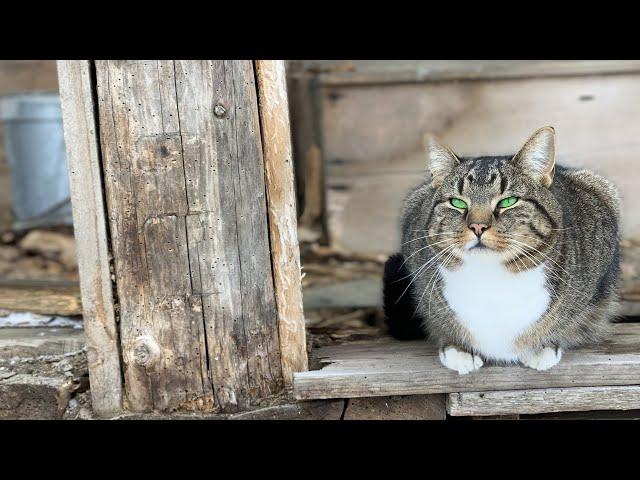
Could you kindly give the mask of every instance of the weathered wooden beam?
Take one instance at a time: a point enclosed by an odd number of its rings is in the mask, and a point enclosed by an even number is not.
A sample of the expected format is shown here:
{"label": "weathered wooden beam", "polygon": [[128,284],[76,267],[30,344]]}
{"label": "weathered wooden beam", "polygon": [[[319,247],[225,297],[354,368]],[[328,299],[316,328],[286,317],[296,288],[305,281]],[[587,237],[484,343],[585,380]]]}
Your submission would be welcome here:
{"label": "weathered wooden beam", "polygon": [[[386,62],[378,60],[341,61],[306,61],[319,64],[318,81],[319,85],[332,87],[341,86],[384,85],[391,84],[470,80],[488,80],[546,77],[600,75],[627,73],[634,73],[640,71],[640,62],[635,60],[612,61],[608,60],[565,61],[559,60],[516,61],[512,60],[443,60],[402,61]],[[351,68],[339,68],[341,63],[348,63]]]}
{"label": "weathered wooden beam", "polygon": [[16,311],[31,312],[46,315],[78,315],[82,314],[81,292],[78,282],[66,281],[20,280],[0,280],[0,308]]}
{"label": "weathered wooden beam", "polygon": [[523,414],[534,414],[558,412],[604,410],[627,410],[640,409],[640,386],[632,385],[628,386],[609,386],[541,389],[501,391],[473,392],[464,392],[447,394],[447,412],[452,416],[481,416]]}
{"label": "weathered wooden beam", "polygon": [[441,364],[435,347],[423,341],[402,342],[390,340],[383,342],[368,342],[320,348],[311,354],[316,360],[327,365],[323,369],[294,374],[294,395],[298,399],[346,398],[378,396],[531,389],[588,386],[640,385],[640,324],[623,323],[614,325],[614,333],[608,341],[596,346],[566,352],[558,365],[547,371],[539,371],[519,366],[495,366],[487,365],[476,371],[466,375],[460,375]]}
{"label": "weathered wooden beam", "polygon": [[133,411],[181,409],[237,411],[281,390],[284,386],[278,332],[278,315],[269,247],[268,214],[265,191],[265,174],[253,61],[96,61],[98,101],[105,184],[120,310],[120,325],[127,405]]}
{"label": "weathered wooden beam", "polygon": [[98,415],[108,415],[118,412],[122,405],[122,380],[119,349],[119,337],[114,310],[114,298],[110,273],[109,251],[101,173],[97,120],[95,116],[95,86],[92,78],[90,61],[85,60],[58,61],[58,71],[62,109],[75,234],[76,238],[84,323],[87,347],[88,363],[91,380],[92,407]]}
{"label": "weathered wooden beam", "polygon": [[296,203],[291,145],[291,137],[284,61],[258,60],[256,64],[256,76],[258,85],[262,139],[265,165],[271,253],[279,326],[280,351],[283,374],[286,382],[291,385],[294,371],[307,371],[307,358],[301,282],[300,257],[297,236]]}

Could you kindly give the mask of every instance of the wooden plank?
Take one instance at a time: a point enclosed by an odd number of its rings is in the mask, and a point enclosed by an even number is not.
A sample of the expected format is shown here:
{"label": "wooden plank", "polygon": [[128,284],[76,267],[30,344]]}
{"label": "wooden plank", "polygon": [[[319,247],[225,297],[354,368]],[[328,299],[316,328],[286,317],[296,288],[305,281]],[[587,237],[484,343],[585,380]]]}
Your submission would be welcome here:
{"label": "wooden plank", "polygon": [[258,84],[262,140],[265,166],[271,254],[276,302],[278,310],[278,324],[282,370],[285,381],[291,385],[294,371],[307,371],[307,357],[301,281],[300,255],[297,237],[296,204],[293,169],[291,139],[284,61],[258,60],[256,64],[256,76]]}
{"label": "wooden plank", "polygon": [[613,61],[609,60],[587,60],[577,61],[555,60],[404,60],[385,61],[379,60],[312,60],[306,61],[299,67],[301,71],[316,73],[318,83],[323,86],[365,86],[387,84],[433,82],[451,80],[507,79],[515,78],[596,75],[636,72],[640,71],[640,62],[632,60]]}
{"label": "wooden plank", "polygon": [[78,282],[66,281],[20,280],[0,280],[0,307],[8,310],[29,312],[47,315],[82,315],[81,291]]}
{"label": "wooden plank", "polygon": [[58,70],[67,156],[67,166],[70,183],[75,236],[76,240],[89,371],[91,380],[92,407],[97,414],[106,416],[118,412],[122,403],[122,381],[119,348],[119,335],[114,312],[114,297],[110,273],[109,253],[97,133],[97,121],[94,114],[95,85],[92,80],[90,62],[85,60],[58,62]]}
{"label": "wooden plank", "polygon": [[613,334],[609,340],[597,346],[566,352],[561,362],[550,370],[542,372],[519,366],[486,366],[467,375],[461,375],[441,365],[435,346],[423,341],[403,342],[392,340],[383,343],[366,342],[319,348],[311,356],[326,365],[323,369],[294,374],[294,393],[297,399],[344,398],[376,396],[526,389],[560,387],[627,385],[640,384],[640,324],[623,323],[614,325]]}
{"label": "wooden plank", "polygon": [[271,271],[263,165],[253,65],[251,61],[101,61],[97,63],[98,93],[105,178],[118,290],[127,293],[120,297],[122,346],[128,405],[133,411],[184,409],[236,411],[280,390],[283,384],[279,354],[278,323]]}
{"label": "wooden plank", "polygon": [[84,333],[83,329],[69,327],[55,328],[50,327],[32,328],[20,327],[16,328],[0,328],[0,360],[9,361],[15,357],[25,358],[42,356],[63,355],[71,353],[76,353],[85,347]]}
{"label": "wooden plank", "polygon": [[452,393],[447,395],[447,412],[452,416],[478,416],[524,414],[535,414],[556,412],[604,410],[625,410],[640,409],[640,386],[611,386],[543,389]]}

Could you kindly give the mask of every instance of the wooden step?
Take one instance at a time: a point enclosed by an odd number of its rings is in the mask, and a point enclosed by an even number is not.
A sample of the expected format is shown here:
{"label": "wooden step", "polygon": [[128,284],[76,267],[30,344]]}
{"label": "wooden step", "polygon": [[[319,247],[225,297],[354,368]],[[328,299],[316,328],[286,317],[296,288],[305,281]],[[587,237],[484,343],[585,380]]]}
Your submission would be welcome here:
{"label": "wooden step", "polygon": [[381,339],[377,342],[357,342],[335,346],[323,347],[311,353],[312,365],[319,362],[324,368],[294,374],[294,395],[298,400],[315,399],[367,397],[397,395],[542,389],[547,388],[640,385],[640,323],[620,323],[614,325],[614,332],[610,339],[600,345],[566,352],[558,365],[547,371],[541,372],[521,366],[486,366],[465,376],[441,366],[435,346],[423,341],[402,342],[391,339]]}

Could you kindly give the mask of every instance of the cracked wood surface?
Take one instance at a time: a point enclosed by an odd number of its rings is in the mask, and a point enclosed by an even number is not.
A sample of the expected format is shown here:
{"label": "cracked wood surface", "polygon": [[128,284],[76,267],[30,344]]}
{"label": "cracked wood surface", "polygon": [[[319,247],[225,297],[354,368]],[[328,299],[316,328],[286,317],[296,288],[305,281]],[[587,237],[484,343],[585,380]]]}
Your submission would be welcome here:
{"label": "cracked wood surface", "polygon": [[[106,416],[120,411],[122,404],[122,381],[118,334],[110,269],[110,256],[101,171],[97,119],[95,113],[95,87],[91,72],[91,62],[87,60],[58,61],[58,70],[69,180],[72,203],[73,217],[82,300],[82,309],[87,347],[88,366],[91,377],[91,392],[93,408],[98,415]],[[81,302],[67,302],[77,308]]]}
{"label": "cracked wood surface", "polygon": [[243,409],[258,399],[279,391],[284,385],[279,353],[278,328],[269,246],[262,151],[253,64],[249,61],[96,61],[96,72],[105,184],[120,311],[120,327],[127,407],[133,411],[169,410],[176,407],[230,412]]}
{"label": "cracked wood surface", "polygon": [[390,339],[381,339],[377,342],[361,342],[320,348],[312,353],[312,358],[326,366],[318,370],[294,374],[294,396],[299,399],[347,398],[377,396],[533,389],[565,387],[640,385],[640,323],[621,323],[614,325],[612,337],[602,344],[566,352],[559,364],[547,371],[538,371],[520,366],[504,366],[486,365],[476,371],[462,376],[440,364],[435,346],[424,341],[411,341],[403,342]]}
{"label": "cracked wood surface", "polygon": [[289,116],[284,61],[258,60],[256,64],[256,77],[258,83],[260,114],[265,161],[267,191],[274,283],[278,312],[281,360],[284,378],[289,386],[292,382],[293,372],[307,370],[307,357],[301,280],[300,255],[297,237],[296,204]]}

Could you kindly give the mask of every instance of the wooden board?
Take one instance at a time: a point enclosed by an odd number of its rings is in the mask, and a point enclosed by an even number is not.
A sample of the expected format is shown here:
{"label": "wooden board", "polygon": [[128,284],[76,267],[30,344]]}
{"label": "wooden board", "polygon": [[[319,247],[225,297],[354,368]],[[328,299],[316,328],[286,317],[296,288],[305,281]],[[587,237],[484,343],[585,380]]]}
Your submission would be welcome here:
{"label": "wooden board", "polygon": [[628,238],[640,235],[640,204],[634,200],[640,184],[637,163],[640,156],[640,85],[640,74],[628,74],[494,80],[475,80],[358,87],[324,87],[320,89],[322,117],[322,145],[327,167],[329,221],[332,240],[336,245],[352,251],[391,252],[399,246],[398,215],[404,195],[423,178],[426,166],[421,146],[422,135],[429,130],[463,155],[498,154],[514,153],[535,128],[549,124],[556,127],[559,164],[591,168],[610,178],[619,187],[623,200],[623,234]]}
{"label": "wooden board", "polygon": [[447,413],[452,416],[479,416],[521,414],[534,414],[556,412],[606,410],[627,410],[640,409],[640,386],[632,385],[630,386],[610,386],[521,390],[453,393],[447,395]]}
{"label": "wooden board", "polygon": [[314,73],[318,75],[317,82],[322,85],[340,86],[373,85],[395,83],[412,83],[434,81],[472,79],[502,79],[507,78],[591,75],[632,72],[640,71],[640,62],[635,60],[583,60],[579,61],[555,60],[395,60],[391,61],[373,60],[304,60],[291,62],[296,72]]}
{"label": "wooden board", "polygon": [[82,293],[84,326],[86,334],[88,365],[91,378],[92,407],[97,414],[106,416],[118,412],[122,405],[122,379],[119,348],[119,335],[116,322],[109,256],[110,254],[101,173],[97,120],[95,116],[95,85],[91,72],[92,64],[86,60],[73,61],[58,61],[58,67],[69,180],[70,186],[80,280],[80,288]]}
{"label": "wooden board", "polygon": [[614,333],[610,340],[598,346],[566,352],[561,362],[550,370],[543,372],[519,366],[486,366],[467,375],[461,375],[441,365],[435,346],[423,341],[403,342],[393,340],[347,344],[321,348],[312,353],[312,357],[326,365],[322,369],[294,374],[294,393],[297,399],[344,398],[397,395],[529,389],[560,387],[630,385],[640,384],[640,324],[623,323],[614,325]]}
{"label": "wooden board", "polygon": [[106,192],[120,309],[120,324],[127,404],[132,411],[168,410],[173,408],[236,411],[283,388],[278,339],[278,321],[271,268],[261,138],[253,65],[251,61],[201,61],[96,61],[98,100]]}
{"label": "wooden board", "polygon": [[17,327],[19,328],[0,328],[0,359],[7,362],[16,357],[21,357],[25,358],[42,356],[61,355],[78,352],[85,347],[84,333],[83,329],[65,327],[59,328],[55,327],[33,328]]}
{"label": "wooden board", "polygon": [[256,77],[258,85],[259,99],[260,123],[265,164],[271,257],[279,325],[278,323],[281,363],[284,379],[290,386],[293,372],[307,370],[307,357],[301,281],[300,256],[297,235],[295,181],[293,171],[291,138],[284,61],[258,60],[256,64]]}
{"label": "wooden board", "polygon": [[80,288],[77,282],[67,281],[14,280],[0,280],[0,308],[15,311],[29,312],[47,315],[82,315],[82,310]]}

